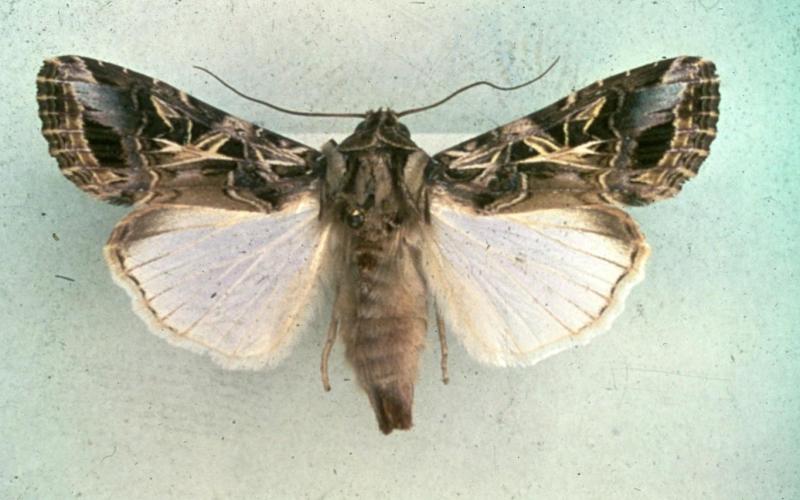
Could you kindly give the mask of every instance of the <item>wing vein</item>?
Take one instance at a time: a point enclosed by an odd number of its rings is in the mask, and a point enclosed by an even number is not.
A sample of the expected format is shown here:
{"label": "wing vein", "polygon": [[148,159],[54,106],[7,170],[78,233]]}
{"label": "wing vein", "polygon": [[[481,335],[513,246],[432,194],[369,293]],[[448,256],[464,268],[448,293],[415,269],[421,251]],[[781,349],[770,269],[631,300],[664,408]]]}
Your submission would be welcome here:
{"label": "wing vein", "polygon": [[[453,229],[463,234],[467,238],[472,240],[480,244],[481,241],[456,225],[443,221],[446,224]],[[584,275],[600,281],[607,281],[604,277],[599,276],[586,270],[579,268],[574,268],[574,270]],[[554,273],[558,271],[558,268],[536,258],[530,260],[536,263],[543,269],[549,269]],[[582,283],[571,277],[566,277],[566,279],[576,285],[583,287],[588,287],[587,283]],[[495,254],[510,260],[514,257],[502,251],[493,250]],[[605,297],[602,292],[589,288],[592,290],[605,299]],[[623,267],[615,263],[613,263],[619,267]],[[531,227],[526,225],[523,227]]]}

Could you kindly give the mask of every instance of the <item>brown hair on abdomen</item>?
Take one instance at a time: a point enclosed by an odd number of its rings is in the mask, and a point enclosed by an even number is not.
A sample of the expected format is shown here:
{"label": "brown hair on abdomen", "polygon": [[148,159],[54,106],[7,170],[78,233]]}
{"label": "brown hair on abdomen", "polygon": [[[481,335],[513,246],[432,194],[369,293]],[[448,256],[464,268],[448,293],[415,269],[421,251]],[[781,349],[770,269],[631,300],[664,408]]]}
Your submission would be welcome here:
{"label": "brown hair on abdomen", "polygon": [[414,387],[417,376],[420,355],[424,346],[427,329],[427,290],[423,279],[413,261],[412,252],[402,248],[393,259],[361,258],[356,260],[370,265],[356,265],[355,279],[347,286],[351,301],[349,318],[342,318],[342,338],[346,347],[346,357],[352,365],[360,384],[366,392],[374,409],[381,431],[387,434],[396,429],[409,429],[412,425],[412,411]]}

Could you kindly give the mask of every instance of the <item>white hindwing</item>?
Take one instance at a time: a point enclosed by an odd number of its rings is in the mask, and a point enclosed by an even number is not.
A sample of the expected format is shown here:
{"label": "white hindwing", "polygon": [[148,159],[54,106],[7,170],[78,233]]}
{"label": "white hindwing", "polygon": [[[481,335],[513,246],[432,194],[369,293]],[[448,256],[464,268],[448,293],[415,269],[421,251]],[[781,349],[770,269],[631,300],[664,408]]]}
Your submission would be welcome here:
{"label": "white hindwing", "polygon": [[434,203],[426,267],[432,293],[449,329],[459,336],[469,353],[478,360],[497,365],[530,365],[573,345],[586,343],[593,335],[606,330],[614,318],[621,312],[624,300],[631,287],[643,277],[643,268],[649,249],[633,220],[621,210],[607,206],[590,206],[493,215],[477,215],[462,207]]}
{"label": "white hindwing", "polygon": [[146,320],[153,331],[179,346],[209,352],[215,361],[228,368],[255,368],[278,362],[286,355],[299,330],[307,325],[324,295],[323,262],[328,231],[318,220],[318,203],[309,196],[307,200],[277,212],[267,214],[200,207],[176,206],[153,206],[134,211],[117,225],[105,249],[106,258],[118,283],[128,290],[137,305],[137,312]]}

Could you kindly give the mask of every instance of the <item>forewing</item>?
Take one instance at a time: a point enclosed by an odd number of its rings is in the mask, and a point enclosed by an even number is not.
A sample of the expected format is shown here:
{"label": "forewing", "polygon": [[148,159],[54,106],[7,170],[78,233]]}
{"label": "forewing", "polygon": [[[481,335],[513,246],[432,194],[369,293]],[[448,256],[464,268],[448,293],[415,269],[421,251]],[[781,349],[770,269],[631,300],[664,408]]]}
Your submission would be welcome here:
{"label": "forewing", "polygon": [[158,205],[135,210],[116,226],[105,249],[106,258],[118,283],[128,290],[137,305],[137,311],[148,323],[152,330],[176,345],[210,353],[215,361],[228,368],[254,368],[277,362],[286,355],[298,331],[308,326],[318,308],[326,300],[325,257],[328,229],[320,225],[317,217],[319,208],[316,198],[309,196],[280,211],[268,214],[216,208]]}
{"label": "forewing", "polygon": [[639,205],[674,196],[680,189],[683,182],[696,174],[715,136],[719,102],[718,83],[713,63],[694,57],[680,57],[650,64],[597,82],[537,112],[457,145],[434,156],[436,196],[449,198],[488,212],[521,211],[534,209],[604,203]]}
{"label": "forewing", "polygon": [[62,56],[45,62],[37,78],[39,113],[43,124],[42,131],[63,173],[80,188],[101,199],[118,204],[147,203],[194,205],[255,211],[271,211],[310,190],[317,176],[314,165],[317,152],[308,147],[229,115],[162,82],[112,64],[79,56]]}
{"label": "forewing", "polygon": [[573,345],[585,343],[594,335],[607,329],[623,307],[624,300],[632,285],[642,278],[648,248],[634,221],[622,210],[606,205],[545,209],[522,213],[497,214],[478,217],[459,207],[439,205],[433,208],[425,265],[432,293],[448,327],[461,339],[470,354],[481,361],[497,365],[529,365]]}

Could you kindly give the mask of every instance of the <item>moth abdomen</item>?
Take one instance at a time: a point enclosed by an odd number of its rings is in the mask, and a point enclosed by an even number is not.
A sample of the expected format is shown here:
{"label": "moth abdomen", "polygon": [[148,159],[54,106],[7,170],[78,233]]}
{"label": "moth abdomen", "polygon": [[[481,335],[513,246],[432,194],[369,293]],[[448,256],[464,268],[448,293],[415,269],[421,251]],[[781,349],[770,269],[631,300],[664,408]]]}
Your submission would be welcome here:
{"label": "moth abdomen", "polygon": [[346,356],[355,371],[359,383],[367,394],[374,409],[380,429],[387,434],[394,429],[409,429],[412,423],[413,388],[417,377],[420,354],[424,346],[427,329],[427,292],[425,283],[413,261],[413,253],[403,244],[394,252],[388,252],[395,258],[387,260],[387,253],[361,248],[353,252],[351,263],[354,280],[348,280],[345,293],[351,298],[350,318],[344,324],[342,335],[346,350]]}
{"label": "moth abdomen", "polygon": [[412,422],[413,390],[417,376],[420,354],[424,346],[427,323],[425,318],[403,317],[358,318],[352,335],[345,337],[347,357],[356,373],[359,382],[366,392],[375,411],[380,429],[387,434],[394,429],[410,429]]}

